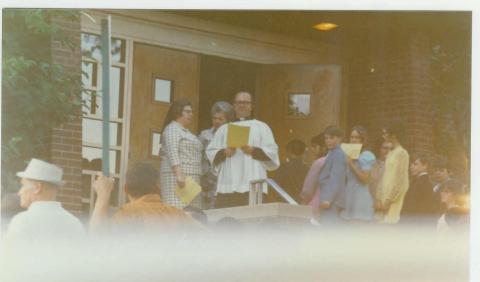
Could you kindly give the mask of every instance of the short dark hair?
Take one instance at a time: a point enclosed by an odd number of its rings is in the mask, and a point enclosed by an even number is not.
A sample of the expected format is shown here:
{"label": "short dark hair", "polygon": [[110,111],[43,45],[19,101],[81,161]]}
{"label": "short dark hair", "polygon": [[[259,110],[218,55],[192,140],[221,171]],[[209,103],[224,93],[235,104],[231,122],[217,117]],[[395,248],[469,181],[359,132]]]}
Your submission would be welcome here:
{"label": "short dark hair", "polygon": [[331,125],[333,126],[329,126],[324,130],[323,134],[324,136],[326,135],[335,136],[341,138],[345,137],[344,136],[343,130],[341,128]]}
{"label": "short dark hair", "polygon": [[450,171],[450,166],[447,157],[440,155],[435,158],[435,159],[432,163],[432,168],[435,169],[446,169],[449,173]]}
{"label": "short dark hair", "polygon": [[404,128],[403,123],[398,119],[396,119],[386,123],[383,127],[389,135],[393,135],[394,136],[399,140],[401,140],[404,136]]}
{"label": "short dark hair", "polygon": [[126,182],[128,193],[131,197],[137,198],[147,194],[159,193],[158,187],[159,175],[158,169],[154,168],[151,164],[144,162],[138,162],[133,165],[127,172],[126,177]]}
{"label": "short dark hair", "polygon": [[325,144],[324,134],[322,133],[317,135],[313,137],[312,137],[310,141],[312,145],[313,144],[317,145],[324,148]]}
{"label": "short dark hair", "polygon": [[292,153],[295,155],[299,156],[304,154],[306,146],[306,144],[302,141],[298,139],[294,139],[289,142],[288,143],[286,147],[287,151]]}
{"label": "short dark hair", "polygon": [[432,162],[430,155],[426,154],[428,153],[420,152],[418,152],[412,155],[411,161],[414,162],[417,160],[421,162],[422,164],[428,166],[426,167],[430,167]]}
{"label": "short dark hair", "polygon": [[441,184],[440,188],[441,192],[443,190],[447,190],[451,191],[454,195],[459,196],[464,195],[465,193],[465,191],[464,186],[462,182],[456,179],[448,179],[448,180]]}
{"label": "short dark hair", "polygon": [[162,131],[173,121],[182,116],[182,113],[185,107],[189,106],[191,107],[192,105],[188,100],[184,99],[178,99],[173,102],[170,107],[166,115],[163,126]]}

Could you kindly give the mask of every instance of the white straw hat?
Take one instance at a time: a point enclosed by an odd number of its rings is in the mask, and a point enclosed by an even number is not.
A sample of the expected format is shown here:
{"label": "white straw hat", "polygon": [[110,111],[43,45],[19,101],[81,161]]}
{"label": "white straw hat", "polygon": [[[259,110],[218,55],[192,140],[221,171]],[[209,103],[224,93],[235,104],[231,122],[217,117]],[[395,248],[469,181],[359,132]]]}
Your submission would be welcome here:
{"label": "white straw hat", "polygon": [[23,178],[47,182],[60,186],[64,185],[65,181],[62,181],[63,169],[55,165],[48,163],[44,161],[32,158],[24,172],[17,172],[17,176]]}

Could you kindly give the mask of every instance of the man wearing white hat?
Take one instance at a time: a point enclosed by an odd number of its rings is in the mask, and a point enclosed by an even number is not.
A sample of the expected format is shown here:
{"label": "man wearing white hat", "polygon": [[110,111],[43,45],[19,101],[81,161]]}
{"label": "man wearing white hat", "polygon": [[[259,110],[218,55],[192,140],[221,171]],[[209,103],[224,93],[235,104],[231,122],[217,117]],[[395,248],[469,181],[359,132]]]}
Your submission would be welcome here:
{"label": "man wearing white hat", "polygon": [[25,171],[16,173],[21,179],[21,188],[18,193],[21,206],[28,209],[16,215],[11,221],[1,246],[0,265],[0,281],[60,281],[52,277],[51,265],[53,257],[59,261],[67,259],[71,252],[72,247],[78,247],[85,235],[84,228],[78,219],[62,208],[61,204],[55,200],[58,191],[63,184],[62,178],[63,170],[56,166],[37,159],[31,159]]}
{"label": "man wearing white hat", "polygon": [[29,163],[25,171],[16,173],[21,179],[21,188],[18,193],[20,197],[20,205],[27,210],[16,215],[12,220],[9,226],[5,239],[6,243],[43,243],[47,240],[51,240],[58,242],[81,238],[85,233],[84,228],[79,220],[74,216],[61,207],[60,202],[55,201],[57,193],[64,182],[62,180],[63,170],[56,166],[38,159],[32,159]]}

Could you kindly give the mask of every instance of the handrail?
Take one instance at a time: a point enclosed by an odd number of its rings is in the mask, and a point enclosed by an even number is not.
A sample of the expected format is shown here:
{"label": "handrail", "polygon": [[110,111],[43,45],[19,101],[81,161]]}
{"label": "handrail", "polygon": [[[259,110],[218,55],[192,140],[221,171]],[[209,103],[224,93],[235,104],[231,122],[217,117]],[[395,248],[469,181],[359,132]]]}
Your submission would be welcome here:
{"label": "handrail", "polygon": [[263,184],[266,183],[267,187],[271,187],[280,197],[288,203],[292,205],[298,205],[298,203],[281,187],[271,178],[264,179],[254,180],[250,182],[249,205],[254,205],[261,204],[262,202]]}

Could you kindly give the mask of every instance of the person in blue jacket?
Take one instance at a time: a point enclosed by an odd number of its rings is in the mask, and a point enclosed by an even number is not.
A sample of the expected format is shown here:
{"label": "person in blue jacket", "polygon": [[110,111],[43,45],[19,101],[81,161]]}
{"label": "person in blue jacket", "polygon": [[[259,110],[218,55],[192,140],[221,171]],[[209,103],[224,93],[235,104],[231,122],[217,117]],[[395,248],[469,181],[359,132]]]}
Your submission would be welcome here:
{"label": "person in blue jacket", "polygon": [[345,207],[345,187],[347,167],[346,156],[340,146],[343,137],[343,133],[341,129],[335,126],[329,126],[324,132],[325,143],[329,151],[324,165],[319,176],[320,196],[320,206],[321,210],[319,218],[320,224],[325,225],[329,225],[336,224],[341,222],[340,213]]}

